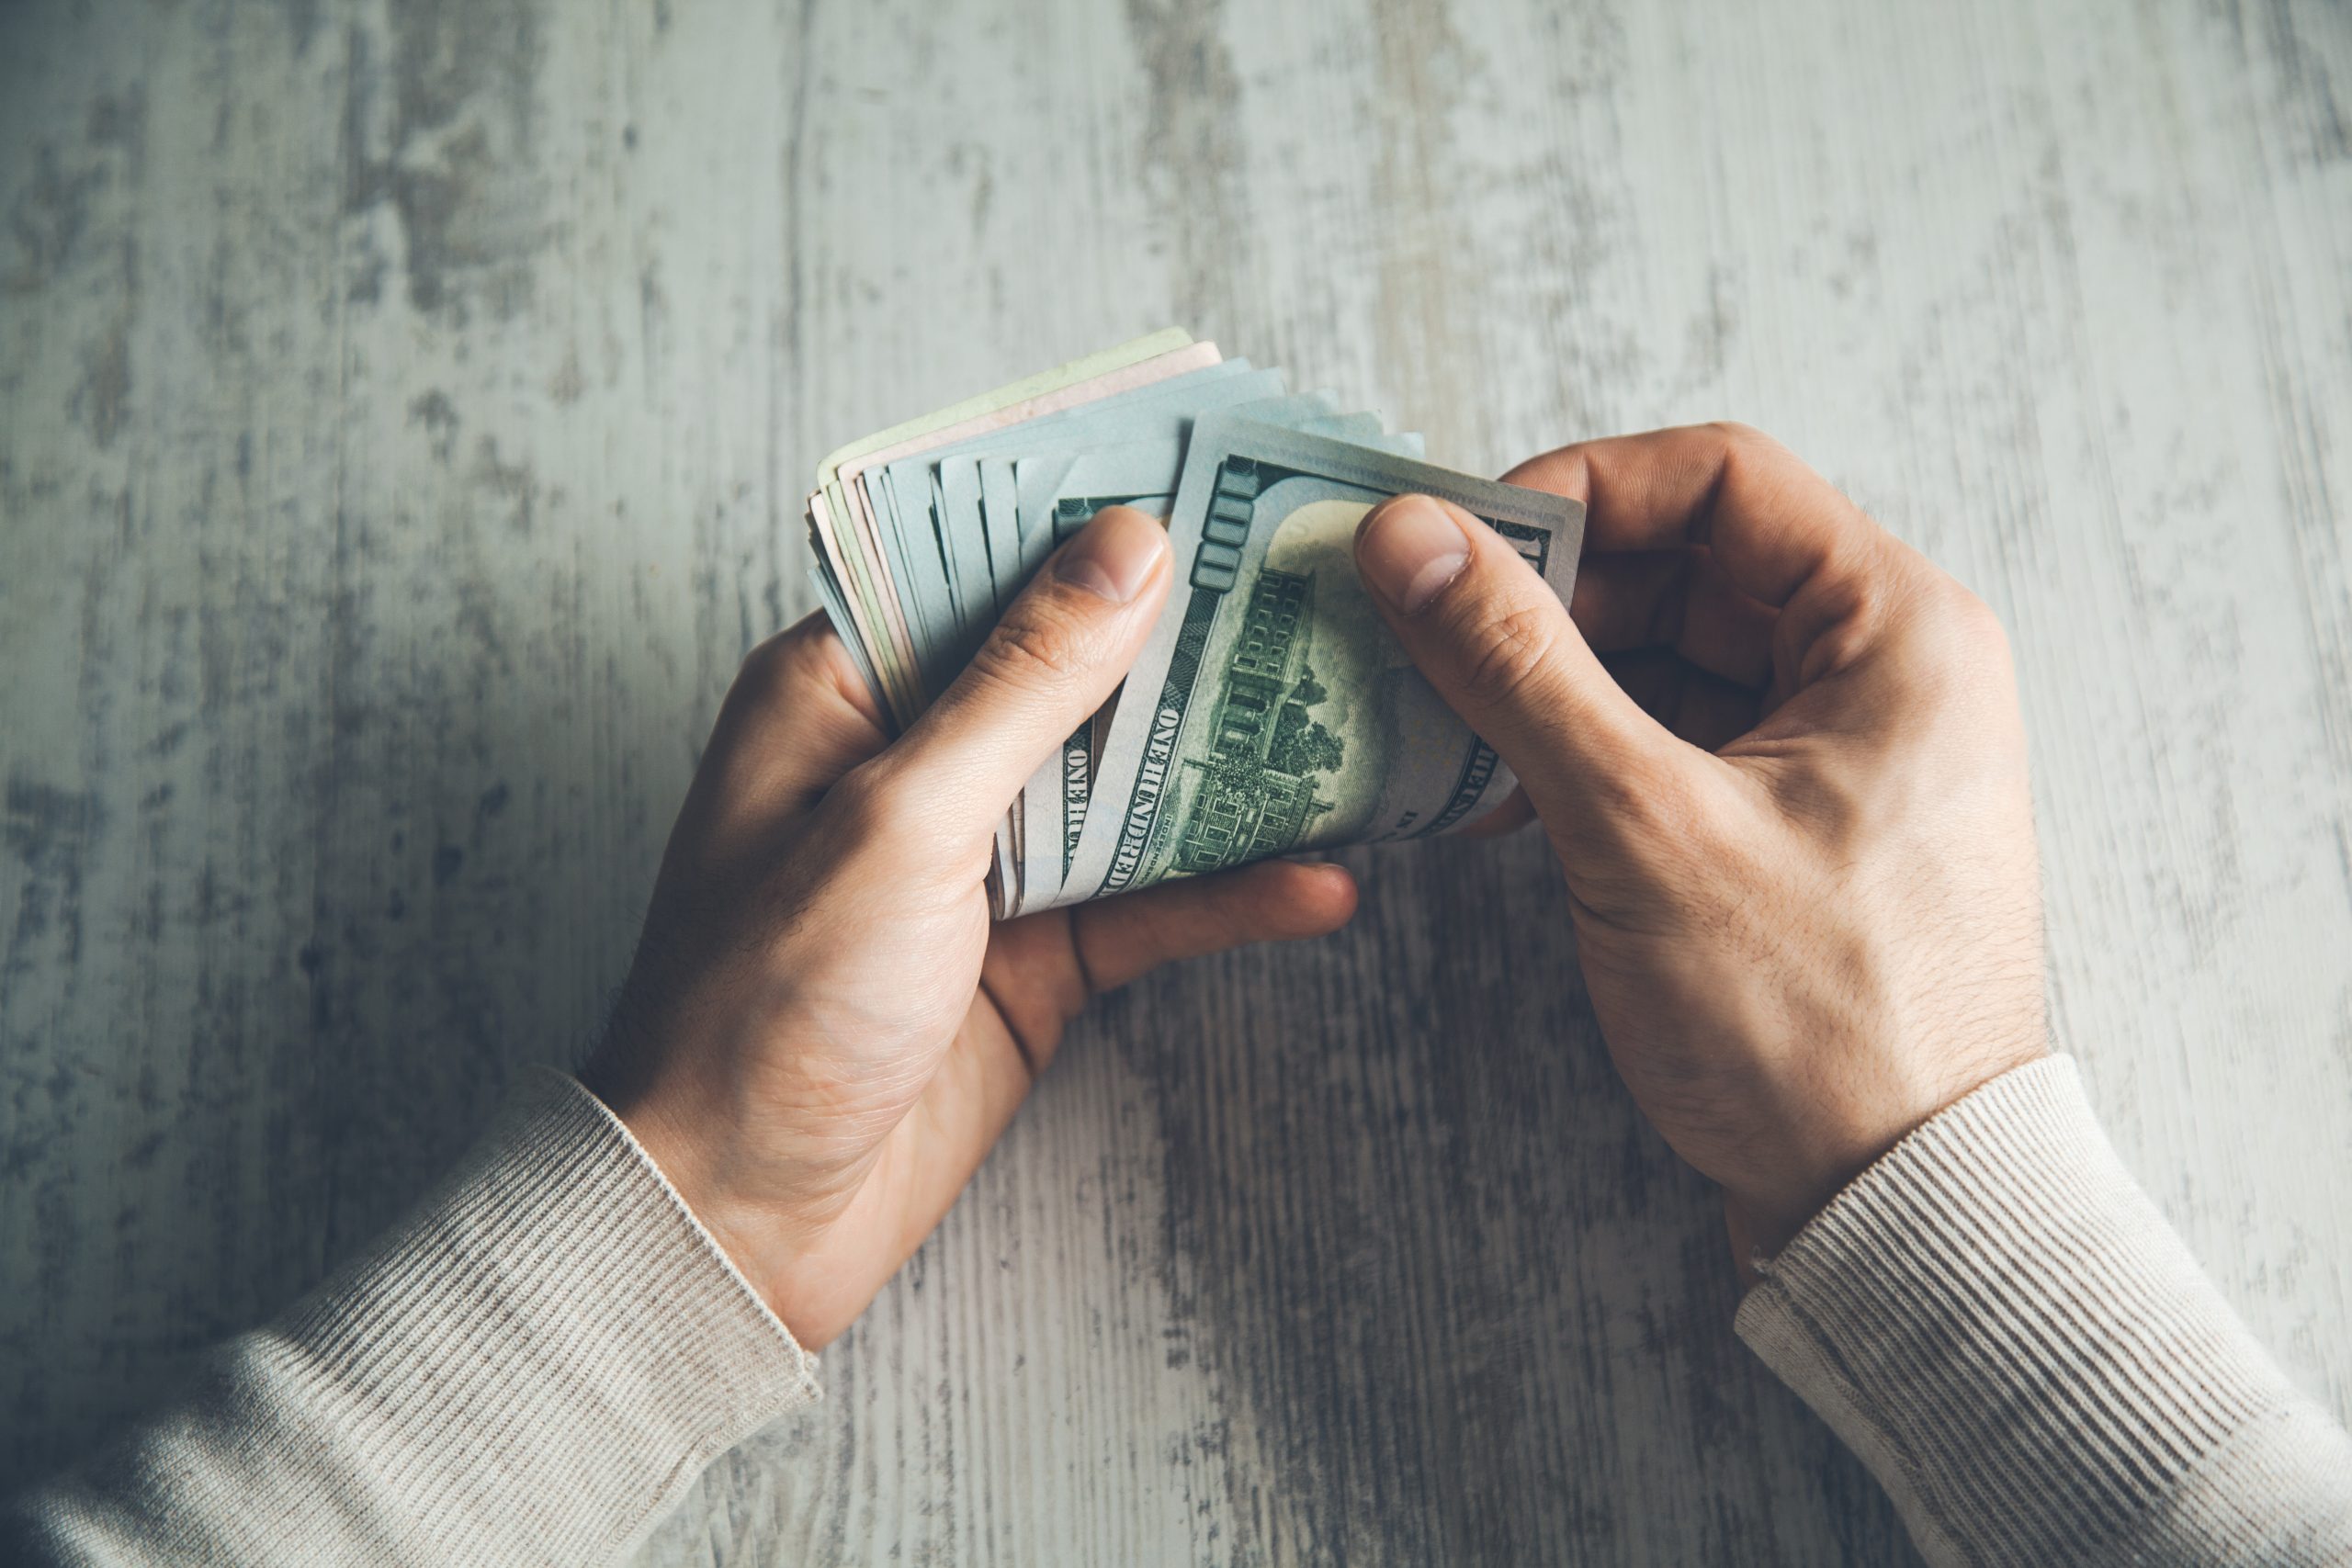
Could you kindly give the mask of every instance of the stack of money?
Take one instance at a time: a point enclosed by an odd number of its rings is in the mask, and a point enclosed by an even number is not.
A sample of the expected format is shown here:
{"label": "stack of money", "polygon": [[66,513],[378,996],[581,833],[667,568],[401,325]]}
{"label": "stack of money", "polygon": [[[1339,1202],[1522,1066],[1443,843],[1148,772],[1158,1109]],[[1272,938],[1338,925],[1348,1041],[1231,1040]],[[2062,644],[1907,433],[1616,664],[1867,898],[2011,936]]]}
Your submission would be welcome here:
{"label": "stack of money", "polygon": [[1422,443],[1318,392],[1291,394],[1283,378],[1170,329],[898,425],[835,452],[822,463],[808,513],[820,598],[880,702],[902,728],[955,678],[1025,581],[1102,506],[1126,503],[1160,517],[1171,532],[1176,581],[1167,606],[1119,694],[1034,776],[998,829],[989,889],[1000,919],[1308,849],[1436,835],[1469,824],[1506,797],[1514,783],[1498,760],[1435,695],[1388,634],[1359,582],[1351,551],[1355,523],[1381,498],[1413,491],[1449,499],[1487,523],[1566,598],[1581,543],[1583,509],[1572,501],[1451,472],[1419,461]]}

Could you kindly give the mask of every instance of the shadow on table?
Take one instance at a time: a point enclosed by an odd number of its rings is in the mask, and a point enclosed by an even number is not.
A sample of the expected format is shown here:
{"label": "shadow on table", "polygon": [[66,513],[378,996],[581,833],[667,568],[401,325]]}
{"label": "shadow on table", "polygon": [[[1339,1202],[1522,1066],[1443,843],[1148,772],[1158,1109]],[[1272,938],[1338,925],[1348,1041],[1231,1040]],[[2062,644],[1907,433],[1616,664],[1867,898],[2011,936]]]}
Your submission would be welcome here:
{"label": "shadow on table", "polygon": [[0,1241],[11,1287],[0,1303],[0,1496],[73,1461],[128,1416],[168,1396],[210,1345],[269,1319],[391,1221],[445,1168],[535,1064],[571,1065],[593,1041],[634,941],[663,840],[716,701],[682,712],[673,678],[600,665],[534,681],[564,653],[401,628],[400,659],[354,638],[363,656],[333,671],[274,667],[262,692],[208,714],[168,750],[119,768],[72,818],[73,844],[17,844],[30,898],[72,899],[72,919],[10,945],[11,988],[26,987],[0,1014],[17,1090],[7,1127],[6,1209],[28,1223]]}
{"label": "shadow on table", "polygon": [[1263,1515],[1237,1520],[1238,1557],[1365,1562],[1772,1562],[1817,1554],[1825,1507],[1859,1562],[1911,1560],[1899,1523],[1868,1476],[1733,1337],[1737,1292],[1716,1195],[1644,1124],[1608,1059],[1577,974],[1565,889],[1539,834],[1356,853],[1365,906],[1351,930],[1311,951],[1236,954],[1210,987],[1225,1000],[1201,1012],[1202,975],[1172,976],[1127,999],[1103,1028],[1152,1085],[1165,1135],[1169,1243],[1193,1293],[1177,1303],[1216,1381],[1244,1404],[1270,1473],[1229,1477],[1231,1495],[1266,1497]]}

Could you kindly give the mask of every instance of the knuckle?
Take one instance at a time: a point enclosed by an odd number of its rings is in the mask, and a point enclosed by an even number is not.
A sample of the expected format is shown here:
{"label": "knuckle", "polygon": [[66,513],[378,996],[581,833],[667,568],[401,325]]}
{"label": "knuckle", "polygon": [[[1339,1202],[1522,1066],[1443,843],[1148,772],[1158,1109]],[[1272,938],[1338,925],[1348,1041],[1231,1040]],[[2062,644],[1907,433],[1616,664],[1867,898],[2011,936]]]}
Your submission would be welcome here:
{"label": "knuckle", "polygon": [[1705,427],[1727,446],[1752,445],[1768,439],[1759,429],[1742,422],[1728,420],[1709,421]]}
{"label": "knuckle", "polygon": [[1964,648],[1980,657],[2007,660],[2011,648],[2006,625],[1987,603],[1969,590],[1956,586],[1951,611],[1955,632]]}
{"label": "knuckle", "polygon": [[1704,427],[1728,454],[1752,457],[1781,453],[1785,450],[1778,440],[1757,427],[1738,421],[1713,421]]}
{"label": "knuckle", "polygon": [[762,698],[781,694],[823,667],[823,640],[831,636],[830,628],[820,619],[813,617],[764,637],[744,657],[734,682],[736,689],[751,696]]}
{"label": "knuckle", "polygon": [[1462,675],[1462,688],[1472,701],[1488,707],[1510,707],[1525,703],[1550,670],[1558,647],[1557,616],[1538,604],[1514,601],[1493,609],[1472,635],[1474,652]]}
{"label": "knuckle", "polygon": [[754,694],[775,690],[786,681],[795,658],[791,643],[792,632],[775,633],[758,643],[744,657],[734,682],[736,689]]}
{"label": "knuckle", "polygon": [[1924,717],[1974,706],[1986,692],[2006,684],[2011,666],[2007,632],[1996,614],[1982,599],[1956,582],[1947,581],[1914,596],[1895,614],[1896,628],[1891,645],[1914,712]]}
{"label": "knuckle", "polygon": [[904,841],[917,826],[915,806],[898,771],[876,760],[852,769],[827,792],[825,805],[833,832],[846,844],[859,847]]}
{"label": "knuckle", "polygon": [[1757,427],[1735,422],[1716,422],[1705,427],[1716,446],[1715,493],[1719,498],[1736,490],[1745,497],[1740,509],[1768,515],[1796,513],[1826,505],[1858,510],[1782,443]]}
{"label": "knuckle", "polygon": [[982,680],[1024,689],[1059,682],[1081,664],[1085,649],[1085,637],[1065,617],[1034,606],[1000,623],[974,658],[972,667]]}

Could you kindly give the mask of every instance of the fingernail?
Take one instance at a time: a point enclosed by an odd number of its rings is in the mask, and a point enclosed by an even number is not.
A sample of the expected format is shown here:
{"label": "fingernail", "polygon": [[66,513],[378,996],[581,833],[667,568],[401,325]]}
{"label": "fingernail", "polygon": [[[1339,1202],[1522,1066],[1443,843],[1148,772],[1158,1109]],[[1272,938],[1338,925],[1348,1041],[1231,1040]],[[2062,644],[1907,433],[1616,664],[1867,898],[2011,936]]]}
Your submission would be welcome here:
{"label": "fingernail", "polygon": [[1356,550],[1361,575],[1407,615],[1419,612],[1462,572],[1468,559],[1469,545],[1464,532],[1443,507],[1427,496],[1408,493],[1384,502],[1368,513],[1358,529]]}
{"label": "fingernail", "polygon": [[1056,564],[1057,577],[1114,604],[1127,604],[1143,589],[1166,547],[1165,532],[1155,521],[1130,508],[1106,508],[1061,550]]}

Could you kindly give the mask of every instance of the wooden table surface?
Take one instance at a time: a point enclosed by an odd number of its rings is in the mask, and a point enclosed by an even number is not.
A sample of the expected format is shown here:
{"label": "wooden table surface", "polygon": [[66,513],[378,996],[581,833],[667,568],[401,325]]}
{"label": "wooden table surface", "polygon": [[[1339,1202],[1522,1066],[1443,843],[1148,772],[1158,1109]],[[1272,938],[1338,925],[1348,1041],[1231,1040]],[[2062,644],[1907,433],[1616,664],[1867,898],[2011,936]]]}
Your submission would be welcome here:
{"label": "wooden table surface", "polygon": [[[12,5],[0,24],[0,1487],[59,1463],[170,1387],[204,1347],[273,1314],[401,1209],[533,1063],[568,1063],[598,1028],[707,725],[744,649],[807,608],[800,497],[825,448],[969,391],[1171,321],[1426,432],[1433,457],[1485,472],[1561,439],[1724,415],[1771,429],[1989,599],[2013,629],[2036,752],[2056,1021],[2125,1156],[2286,1365],[2343,1412],[2352,1385],[2352,17],[2329,0],[2126,5],[1355,0],[1016,4],[213,0],[174,6]],[[1735,1292],[1713,1199],[1636,1120],[1591,1027],[1544,852],[1530,840],[1363,853],[1364,911],[1339,938],[1170,972],[1101,1010],[940,1233],[824,1363],[829,1401],[725,1457],[648,1548],[646,1562],[1888,1562],[1909,1550],[1871,1479],[1730,1335]]]}

